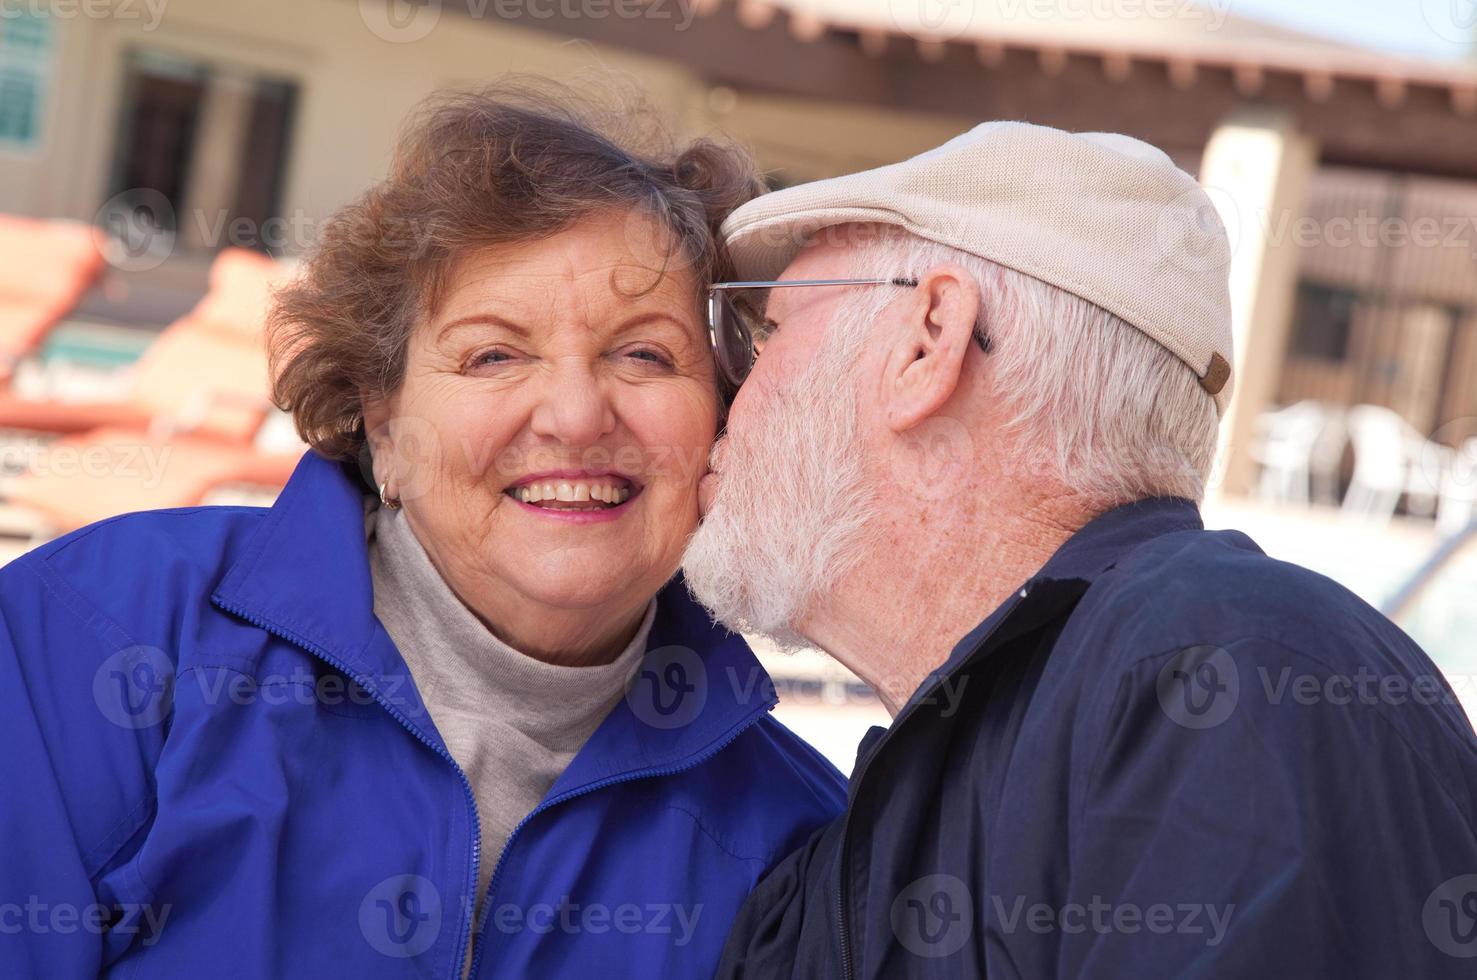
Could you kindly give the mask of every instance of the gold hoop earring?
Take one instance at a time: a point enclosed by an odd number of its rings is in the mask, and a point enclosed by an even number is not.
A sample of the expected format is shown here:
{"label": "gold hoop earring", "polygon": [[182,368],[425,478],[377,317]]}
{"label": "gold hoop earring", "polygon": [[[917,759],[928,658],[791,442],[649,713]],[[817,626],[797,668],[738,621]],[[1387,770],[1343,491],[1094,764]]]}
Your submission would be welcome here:
{"label": "gold hoop earring", "polygon": [[389,497],[386,492],[387,486],[387,482],[382,482],[379,487],[379,498],[382,505],[391,510],[397,510],[402,506],[399,498]]}

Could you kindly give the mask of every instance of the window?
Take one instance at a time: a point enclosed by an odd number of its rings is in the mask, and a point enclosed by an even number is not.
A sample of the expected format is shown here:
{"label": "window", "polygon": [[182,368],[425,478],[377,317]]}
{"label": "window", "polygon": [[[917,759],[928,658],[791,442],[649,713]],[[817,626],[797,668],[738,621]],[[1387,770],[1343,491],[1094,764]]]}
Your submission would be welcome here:
{"label": "window", "polygon": [[123,213],[127,222],[143,222],[188,248],[213,250],[232,245],[279,253],[285,245],[269,233],[278,210],[298,86],[293,81],[264,77],[147,49],[134,49],[125,56],[125,74],[109,195],[113,214]]}
{"label": "window", "polygon": [[1297,294],[1289,348],[1293,356],[1332,362],[1342,362],[1348,358],[1354,310],[1357,302],[1356,293],[1305,282],[1299,285]]}
{"label": "window", "polygon": [[0,13],[0,148],[29,152],[39,146],[46,88],[51,68],[52,28],[46,17],[17,10]]}

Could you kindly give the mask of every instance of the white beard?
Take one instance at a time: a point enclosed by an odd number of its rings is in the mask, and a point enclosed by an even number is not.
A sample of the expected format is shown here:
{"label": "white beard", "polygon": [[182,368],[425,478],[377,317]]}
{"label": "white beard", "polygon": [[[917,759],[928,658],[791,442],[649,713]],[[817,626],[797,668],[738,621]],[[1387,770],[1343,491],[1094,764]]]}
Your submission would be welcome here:
{"label": "white beard", "polygon": [[784,649],[809,645],[795,630],[837,579],[853,565],[866,544],[873,499],[863,466],[857,386],[850,373],[851,354],[837,351],[833,330],[800,377],[754,406],[764,414],[722,439],[712,452],[718,487],[710,509],[687,547],[682,568],[691,593],[722,623],[732,629],[766,635]]}

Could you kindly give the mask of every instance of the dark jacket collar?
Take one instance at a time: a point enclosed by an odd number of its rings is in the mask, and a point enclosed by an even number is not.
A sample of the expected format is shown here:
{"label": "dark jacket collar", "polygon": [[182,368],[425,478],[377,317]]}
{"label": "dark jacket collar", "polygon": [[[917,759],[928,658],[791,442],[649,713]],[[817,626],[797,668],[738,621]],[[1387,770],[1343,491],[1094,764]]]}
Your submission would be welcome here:
{"label": "dark jacket collar", "polygon": [[1145,499],[1118,506],[1101,514],[1074,533],[1030,579],[1031,583],[1050,580],[1078,579],[1090,583],[1117,563],[1119,559],[1140,545],[1167,533],[1204,528],[1197,506],[1189,499],[1160,497]]}
{"label": "dark jacket collar", "polygon": [[[1145,499],[1115,507],[1094,518],[1065,541],[1042,567],[955,645],[946,661],[923,680],[888,727],[872,727],[860,741],[856,773],[860,773],[881,742],[922,706],[933,702],[942,684],[1009,639],[1033,630],[1070,610],[1091,584],[1137,547],[1166,533],[1203,528],[1197,506],[1187,499],[1166,497]],[[851,790],[854,794],[858,781],[854,774]]]}
{"label": "dark jacket collar", "polygon": [[[352,465],[337,463],[309,451],[211,596],[216,605],[299,645],[342,670],[377,697],[391,701],[405,725],[435,745],[445,746],[419,701],[406,664],[373,612],[373,593],[364,528],[364,487]],[[554,788],[640,769],[673,765],[722,743],[732,732],[774,707],[773,683],[741,638],[716,625],[691,598],[679,575],[661,591],[646,658],[630,691]]]}
{"label": "dark jacket collar", "polygon": [[938,679],[953,672],[978,652],[988,639],[997,643],[1036,627],[1071,607],[1095,580],[1140,545],[1167,533],[1204,528],[1197,506],[1187,499],[1165,497],[1144,499],[1112,508],[1093,519],[1069,537],[1033,576],[955,645],[948,659],[922,683],[910,700],[909,705],[931,691]]}

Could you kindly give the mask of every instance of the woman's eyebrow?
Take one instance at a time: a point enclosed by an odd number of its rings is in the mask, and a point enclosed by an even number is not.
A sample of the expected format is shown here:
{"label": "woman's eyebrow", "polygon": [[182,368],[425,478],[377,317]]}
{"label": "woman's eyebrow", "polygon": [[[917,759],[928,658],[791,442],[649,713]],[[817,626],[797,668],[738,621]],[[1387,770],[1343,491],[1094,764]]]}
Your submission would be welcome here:
{"label": "woman's eyebrow", "polygon": [[[495,315],[483,313],[460,317],[445,324],[438,329],[435,342],[440,343],[455,330],[474,326],[489,326],[505,329],[523,339],[531,338],[533,331],[521,324]],[[685,337],[688,333],[679,319],[671,314],[657,311],[648,311],[619,322],[609,329],[609,335],[618,336],[645,326],[657,324],[665,325]]]}
{"label": "woman's eyebrow", "polygon": [[647,325],[660,323],[665,324],[685,334],[687,333],[679,319],[670,313],[658,311],[651,311],[638,314],[624,321],[617,323],[612,329],[612,334],[618,334]]}
{"label": "woman's eyebrow", "polygon": [[436,336],[437,343],[441,341],[455,329],[472,326],[492,326],[505,329],[525,339],[530,336],[530,331],[521,324],[499,317],[494,314],[476,314],[458,318],[442,326]]}

